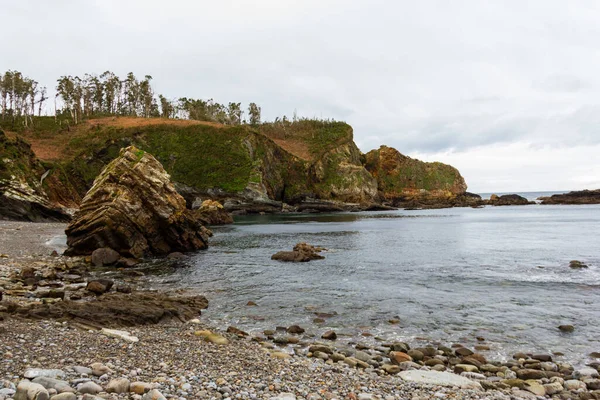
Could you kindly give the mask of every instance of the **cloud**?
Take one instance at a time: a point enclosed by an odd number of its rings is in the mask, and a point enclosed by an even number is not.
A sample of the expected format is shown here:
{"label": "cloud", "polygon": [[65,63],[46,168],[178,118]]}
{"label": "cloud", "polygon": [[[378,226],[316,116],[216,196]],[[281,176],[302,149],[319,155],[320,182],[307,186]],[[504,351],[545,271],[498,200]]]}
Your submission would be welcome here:
{"label": "cloud", "polygon": [[[597,39],[600,35],[600,3],[593,0],[572,1],[550,0],[484,2],[475,0],[398,2],[379,0],[243,0],[209,1],[173,0],[167,3],[156,0],[59,0],[55,1],[25,0],[4,4],[0,33],[4,39],[0,68],[17,69],[52,88],[60,75],[112,70],[122,76],[128,72],[153,75],[156,91],[174,99],[181,96],[211,98],[221,102],[236,101],[260,103],[265,118],[294,114],[347,120],[354,128],[355,138],[363,152],[387,143],[404,152],[427,155],[459,154],[467,160],[516,143],[528,143],[527,151],[504,153],[514,165],[527,165],[532,149],[580,150],[600,144],[600,54],[597,50]],[[494,168],[484,172],[494,178]],[[573,173],[572,186],[579,182]],[[576,167],[564,165],[571,172]]]}

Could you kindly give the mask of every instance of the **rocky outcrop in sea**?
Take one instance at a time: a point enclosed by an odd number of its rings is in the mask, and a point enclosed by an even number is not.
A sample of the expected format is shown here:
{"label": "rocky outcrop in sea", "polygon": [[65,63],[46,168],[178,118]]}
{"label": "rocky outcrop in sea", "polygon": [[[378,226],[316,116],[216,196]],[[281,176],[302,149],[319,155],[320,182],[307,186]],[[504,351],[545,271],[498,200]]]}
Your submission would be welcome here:
{"label": "rocky outcrop in sea", "polygon": [[547,197],[542,197],[538,199],[541,200],[541,204],[600,204],[600,188],[595,190],[591,190],[573,191],[568,193],[562,194],[557,194]]}

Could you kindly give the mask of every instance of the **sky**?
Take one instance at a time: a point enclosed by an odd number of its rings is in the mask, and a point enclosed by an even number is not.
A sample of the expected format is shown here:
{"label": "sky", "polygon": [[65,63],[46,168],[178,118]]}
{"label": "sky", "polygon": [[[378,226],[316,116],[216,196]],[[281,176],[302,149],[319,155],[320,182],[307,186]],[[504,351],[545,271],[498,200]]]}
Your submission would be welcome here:
{"label": "sky", "polygon": [[504,192],[600,188],[600,2],[593,0],[469,0],[385,0],[171,0],[167,2],[152,0],[0,0],[2,49],[0,53],[0,71],[15,69],[51,88],[59,76],[112,71],[122,76],[132,70],[137,76],[152,75],[155,91],[169,98],[190,97],[260,104],[264,120],[284,115],[331,118],[352,124],[356,143],[364,153],[385,144],[417,159],[446,162],[458,168],[472,192]]}

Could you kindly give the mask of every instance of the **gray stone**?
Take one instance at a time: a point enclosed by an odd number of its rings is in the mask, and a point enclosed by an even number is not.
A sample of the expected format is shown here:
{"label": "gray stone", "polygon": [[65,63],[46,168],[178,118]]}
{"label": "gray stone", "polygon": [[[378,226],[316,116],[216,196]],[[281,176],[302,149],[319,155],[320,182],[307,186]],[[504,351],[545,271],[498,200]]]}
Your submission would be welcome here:
{"label": "gray stone", "polygon": [[586,385],[588,390],[594,391],[596,390],[600,390],[600,379],[584,379],[584,381],[583,381]]}
{"label": "gray stone", "polygon": [[562,392],[564,389],[562,385],[558,382],[555,382],[543,385],[545,390],[546,394],[551,396],[551,395]]}
{"label": "gray stone", "polygon": [[572,375],[573,377],[577,379],[586,378],[595,378],[599,376],[599,375],[598,371],[592,368],[583,368],[581,369],[575,370]]}
{"label": "gray stone", "polygon": [[96,376],[101,376],[105,374],[111,373],[112,371],[111,369],[100,363],[97,362],[92,364],[91,363],[90,367],[92,370],[92,374]]}
{"label": "gray stone", "polygon": [[13,397],[16,392],[16,390],[11,388],[2,388],[4,389],[0,389],[0,396],[9,397]]}
{"label": "gray stone", "polygon": [[92,369],[87,367],[81,366],[75,366],[71,368],[75,371],[75,373],[82,375],[84,374],[88,375],[92,374]]}
{"label": "gray stone", "polygon": [[52,378],[42,376],[34,379],[33,380],[34,383],[37,383],[43,386],[47,389],[55,389],[58,393],[69,392],[75,392],[75,390],[70,386],[68,382]]}
{"label": "gray stone", "polygon": [[128,393],[130,389],[130,382],[128,379],[124,378],[118,378],[111,380],[106,387],[106,392],[111,393]]}
{"label": "gray stone", "polygon": [[571,391],[585,390],[586,386],[584,382],[578,380],[572,379],[574,380],[569,380],[565,381],[564,386],[565,389]]}
{"label": "gray stone", "polygon": [[109,265],[115,264],[120,258],[120,254],[114,250],[105,246],[104,248],[99,248],[93,251],[91,257],[92,264],[96,266],[100,266]]}
{"label": "gray stone", "polygon": [[482,389],[481,385],[477,382],[470,380],[470,379],[446,372],[415,370],[408,371],[403,371],[398,374],[405,381],[442,386],[458,387],[468,389]]}
{"label": "gray stone", "polygon": [[158,391],[159,390],[153,389],[148,392],[142,397],[142,400],[166,400],[166,398]]}
{"label": "gray stone", "polygon": [[65,392],[66,393],[61,393],[53,396],[49,399],[51,400],[77,400],[77,396],[73,393],[69,393]]}
{"label": "gray stone", "polygon": [[354,356],[354,358],[364,362],[368,362],[370,361],[372,357],[367,353],[362,351],[357,351]]}
{"label": "gray stone", "polygon": [[515,398],[521,400],[537,400],[539,396],[524,390],[518,389],[511,392],[512,396],[514,396],[510,398]]}
{"label": "gray stone", "polygon": [[90,394],[84,394],[81,399],[82,400],[106,400],[101,397]]}
{"label": "gray stone", "polygon": [[38,377],[46,377],[58,379],[67,377],[64,371],[57,369],[49,369],[29,368],[24,372],[24,377],[28,379],[32,379]]}
{"label": "gray stone", "polygon": [[90,381],[78,385],[80,386],[77,387],[77,391],[83,394],[92,394],[94,395],[102,391],[103,391],[102,387],[100,386],[94,382]]}
{"label": "gray stone", "polygon": [[18,384],[14,400],[49,400],[49,394],[47,390],[40,384],[34,383],[28,380],[23,380]]}

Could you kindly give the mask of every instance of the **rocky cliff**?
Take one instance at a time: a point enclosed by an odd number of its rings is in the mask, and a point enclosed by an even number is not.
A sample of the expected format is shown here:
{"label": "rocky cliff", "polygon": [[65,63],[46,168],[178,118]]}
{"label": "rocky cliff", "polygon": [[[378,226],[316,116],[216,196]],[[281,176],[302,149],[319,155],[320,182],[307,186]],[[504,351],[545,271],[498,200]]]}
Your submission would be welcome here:
{"label": "rocky cliff", "polygon": [[121,148],[133,145],[154,155],[170,175],[178,192],[185,198],[188,208],[198,207],[206,199],[219,200],[228,212],[247,213],[293,211],[330,211],[376,209],[384,202],[391,205],[411,207],[433,202],[437,206],[466,205],[462,200],[467,185],[454,168],[437,163],[425,163],[405,157],[391,148],[383,147],[365,157],[354,143],[352,128],[344,122],[311,120],[281,121],[253,126],[227,126],[199,121],[134,118],[91,119],[74,127],[49,129],[52,121],[36,124],[38,130],[21,132],[50,171],[44,185],[48,201],[76,207],[104,167],[117,157]]}
{"label": "rocky cliff", "polygon": [[[45,166],[38,160],[28,143],[19,138],[13,140],[9,139],[5,133],[0,130],[0,218],[36,221],[63,221],[71,219],[68,210],[56,201],[60,196],[60,189],[55,185],[49,186],[48,182],[56,177],[50,177],[52,169]],[[72,205],[72,202],[65,201],[62,205]]]}
{"label": "rocky cliff", "polygon": [[449,165],[437,162],[425,162],[407,157],[392,147],[383,146],[366,154],[366,169],[376,178],[380,197],[387,204],[398,207],[439,207],[475,205],[479,205],[480,197],[466,192],[467,185],[457,169]]}
{"label": "rocky cliff", "polygon": [[100,170],[118,154],[120,148],[134,145],[155,155],[172,177],[177,189],[185,198],[190,208],[206,199],[220,200],[228,211],[241,212],[273,212],[315,209],[320,211],[371,208],[377,201],[376,181],[363,166],[360,152],[353,141],[352,128],[343,122],[301,121],[292,123],[264,124],[255,128],[247,126],[229,127],[191,121],[173,121],[157,120],[155,124],[140,126],[111,126],[111,121],[96,122],[86,128],[80,127],[76,138],[67,145],[72,154],[62,159],[60,163],[70,176],[70,183],[80,188],[80,194],[87,190]]}

